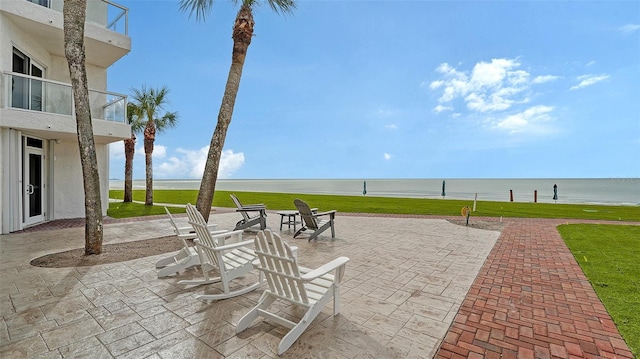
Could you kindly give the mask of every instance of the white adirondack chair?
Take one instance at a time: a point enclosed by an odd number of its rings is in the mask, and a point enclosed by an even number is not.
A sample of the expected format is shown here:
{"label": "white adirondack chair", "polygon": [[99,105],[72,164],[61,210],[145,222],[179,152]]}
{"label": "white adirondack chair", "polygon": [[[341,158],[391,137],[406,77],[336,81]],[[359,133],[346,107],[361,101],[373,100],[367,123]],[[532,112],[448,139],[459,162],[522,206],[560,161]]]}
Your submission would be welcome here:
{"label": "white adirondack chair", "polygon": [[[217,234],[211,234],[207,229],[204,219],[194,206],[187,204],[187,211],[190,218],[189,222],[196,231],[197,237],[194,241],[200,258],[200,265],[203,274],[203,278],[191,280],[181,280],[178,284],[189,286],[195,286],[221,282],[223,287],[223,294],[211,294],[197,295],[196,299],[207,300],[217,300],[229,298],[244,294],[255,289],[264,283],[260,275],[258,282],[234,291],[230,291],[230,282],[235,279],[244,276],[253,269],[252,262],[256,257],[253,249],[246,247],[253,244],[253,240],[242,241],[243,230],[239,230]],[[225,244],[228,238],[233,239],[233,243]],[[213,271],[220,276],[214,277],[209,274]]]}
{"label": "white adirondack chair", "polygon": [[[196,234],[192,226],[184,227],[178,227],[173,217],[167,207],[164,207],[176,235],[183,243],[183,248],[173,255],[173,256],[161,259],[156,264],[156,269],[160,269],[158,272],[158,278],[161,278],[176,274],[181,271],[200,264],[200,260],[195,247],[188,245],[187,240],[196,238]],[[207,225],[208,230],[214,233],[224,233],[226,230],[215,231],[217,227],[216,223]]]}
{"label": "white adirondack chair", "polygon": [[[298,266],[297,260],[292,249],[278,234],[266,230],[259,232],[255,239],[255,252],[259,260],[253,264],[265,275],[269,288],[264,291],[257,305],[240,319],[236,328],[237,333],[244,331],[259,316],[266,318],[290,329],[281,341],[278,347],[278,355],[284,353],[302,334],[329,301],[333,298],[333,315],[337,315],[340,309],[339,296],[340,283],[344,275],[346,264],[350,259],[346,257],[340,257],[316,269],[310,269]],[[306,308],[306,312],[299,322],[294,322],[267,310],[269,306],[278,299],[283,300],[295,305]]]}

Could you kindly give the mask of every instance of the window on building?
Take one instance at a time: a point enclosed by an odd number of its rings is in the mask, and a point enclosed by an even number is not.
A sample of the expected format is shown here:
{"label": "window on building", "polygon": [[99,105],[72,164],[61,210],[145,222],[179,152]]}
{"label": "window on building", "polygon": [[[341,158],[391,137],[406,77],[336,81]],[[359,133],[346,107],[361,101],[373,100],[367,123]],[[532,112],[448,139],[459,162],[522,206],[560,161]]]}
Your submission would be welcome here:
{"label": "window on building", "polygon": [[[36,111],[42,111],[43,97],[43,83],[39,80],[18,75],[12,76],[12,86],[11,107],[18,108],[28,109]],[[26,55],[17,49],[13,47],[12,68],[13,74],[20,74],[40,78],[44,78],[44,68],[33,61]]]}

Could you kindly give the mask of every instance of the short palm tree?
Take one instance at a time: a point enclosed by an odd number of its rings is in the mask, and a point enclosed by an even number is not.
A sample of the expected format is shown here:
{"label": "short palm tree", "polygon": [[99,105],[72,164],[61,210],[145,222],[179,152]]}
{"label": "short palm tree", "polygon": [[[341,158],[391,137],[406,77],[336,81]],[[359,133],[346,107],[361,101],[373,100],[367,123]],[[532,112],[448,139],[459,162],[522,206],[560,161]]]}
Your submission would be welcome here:
{"label": "short palm tree", "polygon": [[[143,119],[140,107],[131,102],[127,102],[127,116],[128,122],[131,127],[131,137],[124,140],[125,164],[124,198],[123,202],[132,202],[132,191],[133,169],[133,160],[135,152],[136,138],[136,134],[140,134],[143,130],[146,124]],[[157,123],[155,127],[159,127]]]}
{"label": "short palm tree", "polygon": [[143,121],[146,119],[144,130],[144,142],[146,173],[146,186],[145,205],[153,205],[153,180],[152,157],[156,133],[175,126],[178,117],[177,112],[167,112],[162,117],[158,117],[157,113],[163,110],[168,101],[167,97],[169,90],[165,87],[157,89],[151,88],[147,89],[145,85],[140,89],[133,89],[133,94],[132,99],[137,107]]}
{"label": "short palm tree", "polygon": [[[254,21],[252,8],[261,2],[260,0],[232,0],[235,4],[240,3],[240,8],[235,19],[232,38],[233,38],[232,60],[215,130],[212,137],[205,167],[196,204],[197,210],[208,220],[214,195],[221,155],[225,140],[227,130],[230,124],[247,51],[254,33]],[[188,11],[192,16],[195,12],[197,20],[205,18],[212,8],[214,0],[180,0],[180,7],[181,11]],[[289,13],[295,9],[295,0],[264,0],[277,13]]]}

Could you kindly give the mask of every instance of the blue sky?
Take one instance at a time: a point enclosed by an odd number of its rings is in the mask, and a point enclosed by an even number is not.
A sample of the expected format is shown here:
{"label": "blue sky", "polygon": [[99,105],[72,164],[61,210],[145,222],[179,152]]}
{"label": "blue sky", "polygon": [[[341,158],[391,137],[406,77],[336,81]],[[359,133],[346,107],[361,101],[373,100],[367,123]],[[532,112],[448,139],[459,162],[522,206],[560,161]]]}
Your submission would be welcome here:
{"label": "blue sky", "polygon": [[[275,15],[266,4],[255,9],[255,35],[249,48],[232,121],[226,139],[219,178],[238,179],[309,178],[567,178],[640,177],[640,1],[322,1],[299,1],[293,15]],[[200,179],[228,73],[232,48],[231,31],[237,8],[227,1],[216,1],[209,17],[203,22],[178,11],[178,1],[135,1],[119,1],[129,9],[129,34],[132,38],[132,51],[109,69],[108,90],[130,95],[132,88],[168,86],[170,101],[165,110],[179,112],[179,126],[156,137],[154,157],[154,179]],[[110,178],[124,178],[123,143],[111,144]],[[144,152],[139,138],[134,163],[134,179],[144,179]]]}

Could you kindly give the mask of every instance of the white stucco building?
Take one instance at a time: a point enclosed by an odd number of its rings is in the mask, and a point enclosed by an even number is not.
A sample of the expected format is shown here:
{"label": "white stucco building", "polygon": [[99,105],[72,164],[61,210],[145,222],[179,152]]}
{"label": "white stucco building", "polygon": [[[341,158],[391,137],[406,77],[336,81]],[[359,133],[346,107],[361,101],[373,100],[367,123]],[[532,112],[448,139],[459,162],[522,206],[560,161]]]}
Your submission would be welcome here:
{"label": "white stucco building", "polygon": [[[64,52],[63,19],[63,0],[1,0],[0,5],[0,191],[0,225],[2,233],[10,233],[38,223],[59,219],[84,217],[84,192],[69,72]],[[88,0],[85,33],[86,63],[95,141],[100,174],[103,214],[108,208],[109,143],[130,137],[130,127],[125,120],[126,96],[107,91],[107,69],[131,50],[131,40],[127,33],[128,9],[108,0]]]}

